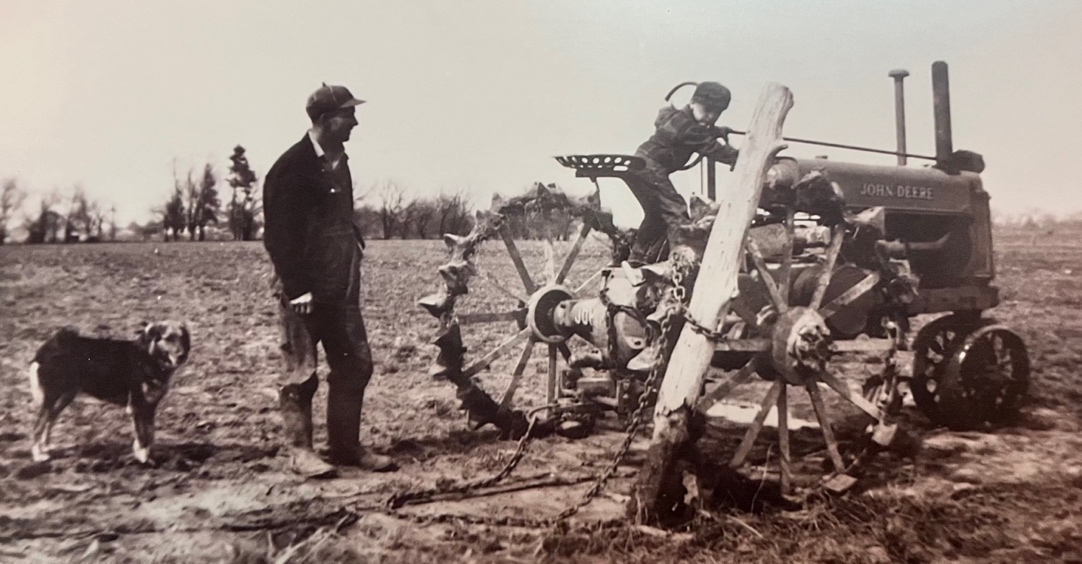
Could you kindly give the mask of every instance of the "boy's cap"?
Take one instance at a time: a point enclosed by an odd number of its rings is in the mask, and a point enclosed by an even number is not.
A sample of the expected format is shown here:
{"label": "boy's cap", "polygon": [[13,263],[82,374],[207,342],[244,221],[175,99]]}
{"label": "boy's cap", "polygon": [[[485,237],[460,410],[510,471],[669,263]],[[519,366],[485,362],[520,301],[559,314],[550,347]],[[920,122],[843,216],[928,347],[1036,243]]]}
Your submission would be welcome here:
{"label": "boy's cap", "polygon": [[701,82],[697,87],[692,97],[692,101],[699,102],[706,105],[727,107],[731,100],[731,94],[729,90],[718,82]]}
{"label": "boy's cap", "polygon": [[324,82],[321,87],[311,94],[307,100],[306,111],[309,117],[314,121],[324,114],[341,108],[352,107],[364,103],[364,100],[356,99],[345,86],[335,85],[329,86]]}

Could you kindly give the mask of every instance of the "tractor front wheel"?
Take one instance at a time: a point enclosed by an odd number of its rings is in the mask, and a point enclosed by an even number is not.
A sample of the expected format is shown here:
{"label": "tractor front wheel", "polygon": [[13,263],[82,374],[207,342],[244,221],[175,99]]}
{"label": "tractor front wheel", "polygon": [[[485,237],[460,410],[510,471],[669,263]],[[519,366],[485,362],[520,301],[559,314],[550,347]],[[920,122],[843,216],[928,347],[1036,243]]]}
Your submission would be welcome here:
{"label": "tractor front wheel", "polygon": [[976,330],[954,344],[949,353],[949,359],[941,375],[937,406],[941,423],[954,430],[973,430],[989,423],[995,425],[1009,422],[1016,417],[1028,393],[1030,384],[1030,362],[1024,342],[1018,335],[1002,325],[989,325]]}

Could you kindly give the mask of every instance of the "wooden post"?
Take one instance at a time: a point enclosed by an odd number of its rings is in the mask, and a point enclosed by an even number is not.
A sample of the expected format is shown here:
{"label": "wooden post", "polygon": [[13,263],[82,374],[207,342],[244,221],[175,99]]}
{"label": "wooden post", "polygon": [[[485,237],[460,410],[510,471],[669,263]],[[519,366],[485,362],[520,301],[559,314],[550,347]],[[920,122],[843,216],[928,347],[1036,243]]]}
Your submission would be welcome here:
{"label": "wooden post", "polygon": [[[735,168],[737,197],[722,202],[712,227],[696,281],[687,313],[701,325],[713,328],[727,312],[731,299],[737,288],[737,274],[741,263],[745,238],[759,202],[766,174],[778,152],[786,147],[781,143],[783,122],[793,103],[791,92],[783,85],[769,84],[760,97]],[[685,325],[676,344],[660,389],[655,409],[653,437],[627,509],[630,517],[640,523],[653,522],[665,514],[673,493],[672,486],[681,484],[681,476],[674,476],[675,462],[689,440],[688,424],[693,407],[697,403],[715,346],[706,336]]]}

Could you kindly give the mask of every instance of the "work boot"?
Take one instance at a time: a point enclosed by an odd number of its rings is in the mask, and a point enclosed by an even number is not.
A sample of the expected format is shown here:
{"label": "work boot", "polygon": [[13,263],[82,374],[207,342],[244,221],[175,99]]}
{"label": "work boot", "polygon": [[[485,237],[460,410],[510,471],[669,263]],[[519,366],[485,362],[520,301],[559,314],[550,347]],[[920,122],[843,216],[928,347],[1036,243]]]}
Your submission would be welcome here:
{"label": "work boot", "polygon": [[327,421],[328,438],[331,462],[337,465],[357,467],[368,471],[381,472],[396,470],[397,466],[391,458],[370,452],[362,447],[359,440],[361,413],[363,405],[363,390],[359,393],[351,393],[332,385],[328,394]]}
{"label": "work boot", "polygon": [[319,383],[314,374],[309,380],[301,384],[291,384],[282,387],[279,392],[279,399],[291,470],[295,473],[306,478],[331,478],[337,475],[337,470],[331,465],[322,460],[313,449],[312,399]]}

